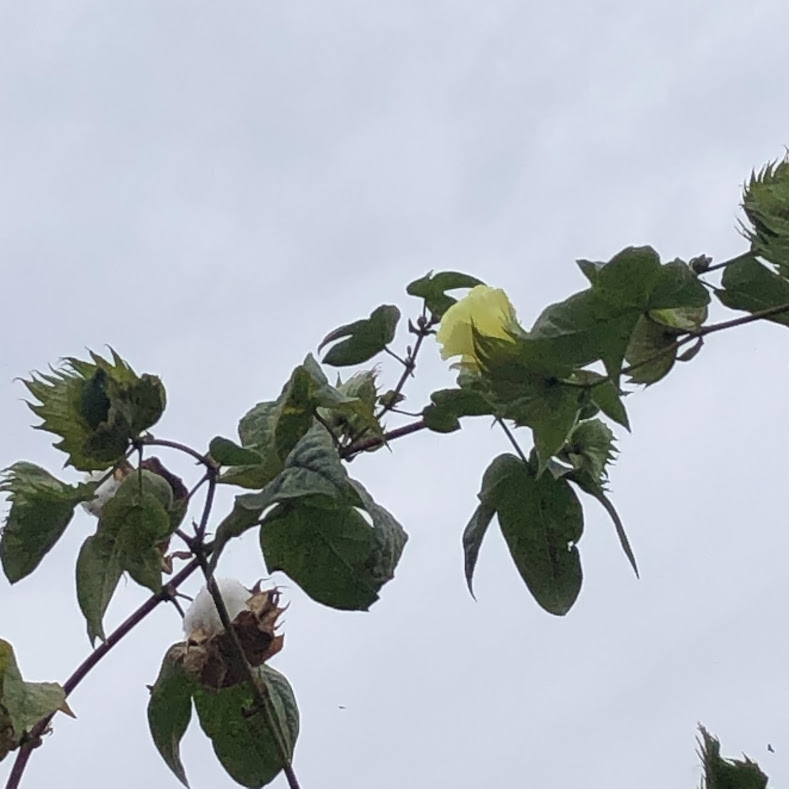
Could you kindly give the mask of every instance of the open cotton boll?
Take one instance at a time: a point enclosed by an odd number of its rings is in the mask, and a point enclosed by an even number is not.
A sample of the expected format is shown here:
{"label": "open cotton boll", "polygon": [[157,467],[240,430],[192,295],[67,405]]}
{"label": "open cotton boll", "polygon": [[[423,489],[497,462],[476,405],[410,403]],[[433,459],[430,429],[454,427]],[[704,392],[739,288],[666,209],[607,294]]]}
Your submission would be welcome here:
{"label": "open cotton boll", "polygon": [[[223,628],[220,618],[212,597],[205,585],[197,595],[185,615],[183,622],[183,629],[188,640],[199,628],[206,638],[210,638],[222,632]],[[252,596],[251,592],[235,579],[222,579],[216,578],[216,582],[231,621],[242,611],[248,609],[248,602]]]}
{"label": "open cotton boll", "polygon": [[[102,509],[109,500],[114,496],[121,484],[124,477],[119,474],[115,473],[96,489],[94,498],[90,501],[82,502],[83,508],[89,513],[94,516],[99,517]],[[107,471],[95,471],[85,474],[85,482],[94,482],[100,480],[106,475]]]}

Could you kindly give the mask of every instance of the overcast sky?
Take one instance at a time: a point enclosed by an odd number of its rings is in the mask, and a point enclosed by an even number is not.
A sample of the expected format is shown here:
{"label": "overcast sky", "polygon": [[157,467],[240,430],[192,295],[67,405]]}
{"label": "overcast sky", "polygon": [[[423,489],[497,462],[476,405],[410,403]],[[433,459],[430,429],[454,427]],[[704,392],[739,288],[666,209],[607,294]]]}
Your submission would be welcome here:
{"label": "overcast sky", "polygon": [[[329,330],[386,302],[417,313],[403,286],[429,269],[465,270],[507,291],[526,325],[547,305],[585,286],[575,258],[607,259],[629,244],[653,244],[665,259],[708,253],[720,261],[745,249],[736,227],[742,182],[753,168],[781,155],[789,139],[786,2],[564,2],[533,5],[512,0],[279,2],[8,0],[0,5],[0,323],[0,467],[22,458],[58,470],[63,459],[31,423],[16,376],[111,343],[136,369],[162,375],[170,407],[155,433],[203,448],[216,433],[234,437],[238,418],[257,401],[276,398],[284,379]],[[700,720],[723,740],[724,754],[751,754],[778,785],[789,785],[786,466],[789,335],[779,326],[755,326],[712,338],[700,356],[659,385],[628,399],[634,435],[622,435],[611,487],[643,571],[635,581],[604,512],[588,501],[581,550],[586,580],[578,602],[565,619],[545,614],[529,597],[495,529],[482,547],[474,603],[464,587],[460,541],[486,463],[509,445],[484,419],[451,436],[418,434],[354,463],[351,469],[412,535],[395,578],[368,614],[334,612],[312,602],[287,580],[286,649],[271,662],[293,681],[303,717],[294,766],[304,789],[515,786],[665,789],[698,785],[695,727]],[[147,691],[167,647],[181,636],[175,609],[162,607],[109,656],[69,700],[79,719],[57,718],[55,732],[32,757],[25,787],[176,787],[146,732]],[[36,574],[13,587],[0,580],[0,636],[13,642],[26,679],[63,681],[90,650],[73,585],[75,554],[96,523],[82,512]],[[231,787],[195,721],[182,747],[193,789]],[[219,571],[251,584],[266,573],[253,534],[229,550]],[[430,391],[453,380],[434,348],[428,348],[408,400],[419,411]],[[122,586],[106,618],[113,627],[146,597],[130,582]],[[187,476],[195,469],[162,456]]]}

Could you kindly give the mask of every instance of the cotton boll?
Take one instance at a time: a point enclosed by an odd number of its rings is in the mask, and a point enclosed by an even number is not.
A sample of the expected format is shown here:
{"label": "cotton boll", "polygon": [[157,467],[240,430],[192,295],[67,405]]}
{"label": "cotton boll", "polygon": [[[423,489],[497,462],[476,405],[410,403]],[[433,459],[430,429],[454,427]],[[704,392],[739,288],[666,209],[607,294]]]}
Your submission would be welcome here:
{"label": "cotton boll", "polygon": [[[208,589],[204,586],[197,595],[185,615],[183,622],[183,629],[188,640],[199,628],[205,638],[210,638],[222,632],[223,628],[218,612]],[[248,602],[252,596],[251,592],[235,579],[222,579],[216,578],[216,582],[231,621],[242,611],[248,609]]]}
{"label": "cotton boll", "polygon": [[[92,515],[99,517],[102,509],[109,500],[115,495],[123,480],[124,476],[116,472],[96,489],[94,499],[82,503],[83,508]],[[95,471],[85,474],[85,482],[94,482],[100,480],[106,475],[107,471]]]}

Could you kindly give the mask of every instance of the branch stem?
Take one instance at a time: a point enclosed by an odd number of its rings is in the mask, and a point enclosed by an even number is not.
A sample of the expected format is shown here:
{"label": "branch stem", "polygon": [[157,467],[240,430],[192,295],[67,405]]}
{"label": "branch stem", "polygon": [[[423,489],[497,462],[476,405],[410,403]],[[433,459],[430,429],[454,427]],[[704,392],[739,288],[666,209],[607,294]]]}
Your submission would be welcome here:
{"label": "branch stem", "polygon": [[[176,589],[201,566],[196,557],[178,572],[161,590],[150,597],[120,625],[80,664],[63,684],[63,689],[68,697],[97,664],[130,632],[146,618],[160,603],[171,599]],[[35,723],[25,742],[21,744],[6,785],[6,789],[18,789],[32,751],[40,741],[41,736],[45,733],[54,717],[54,713]]]}

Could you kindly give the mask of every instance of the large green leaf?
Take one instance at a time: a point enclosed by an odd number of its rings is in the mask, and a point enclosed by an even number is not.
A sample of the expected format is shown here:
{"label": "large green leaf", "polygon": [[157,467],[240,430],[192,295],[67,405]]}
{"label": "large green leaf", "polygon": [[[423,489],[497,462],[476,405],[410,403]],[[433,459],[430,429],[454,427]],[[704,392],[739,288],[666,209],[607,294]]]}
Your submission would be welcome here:
{"label": "large green leaf", "polygon": [[367,361],[382,351],[394,338],[395,332],[400,316],[400,311],[395,305],[382,305],[374,310],[369,317],[340,327],[327,335],[318,347],[319,351],[328,344],[336,342],[324,357],[323,362],[333,366],[353,366]]}
{"label": "large green leaf", "polygon": [[593,288],[575,294],[564,301],[547,307],[538,318],[526,339],[522,341],[524,360],[534,368],[562,378],[565,374],[558,365],[583,366],[601,359],[610,375],[617,375],[639,313],[635,308],[612,304],[600,295],[598,290]]}
{"label": "large green leaf", "polygon": [[472,288],[483,283],[474,277],[459,272],[445,271],[434,275],[431,271],[423,277],[410,283],[406,288],[407,294],[423,299],[427,309],[435,319],[441,318],[444,313],[458,300],[447,295],[446,291],[458,289]]}
{"label": "large green leaf", "polygon": [[630,247],[619,253],[606,263],[578,262],[592,287],[544,310],[525,340],[520,341],[523,359],[537,369],[562,377],[560,372],[551,370],[551,365],[568,364],[574,367],[584,366],[598,360],[603,361],[615,387],[624,356],[639,318],[646,310],[655,311],[655,318],[671,325],[681,317],[682,311],[693,311],[706,317],[705,307],[709,300],[708,293],[691,268],[679,260],[661,266],[657,254],[650,247],[636,248]]}
{"label": "large green leaf", "polygon": [[[722,290],[717,291],[716,295],[724,305],[732,309],[742,310],[752,313],[789,304],[789,281],[776,274],[752,256],[744,256],[725,268],[722,278]],[[789,327],[789,306],[786,311],[771,316],[766,319]]]}
{"label": "large green leaf", "polygon": [[[269,570],[283,570],[314,599],[326,605],[345,610],[367,610],[377,599],[381,587],[392,578],[407,539],[404,530],[388,511],[376,503],[360,483],[342,478],[333,495],[322,485],[313,485],[309,477],[302,477],[303,487],[284,485],[262,504],[267,507],[273,500],[279,503],[264,519],[260,532],[261,547]],[[360,513],[363,507],[373,524]]]}
{"label": "large green leaf", "polygon": [[189,725],[192,709],[192,695],[195,689],[195,682],[183,669],[181,660],[185,646],[178,642],[165,655],[157,680],[151,688],[151,695],[148,706],[148,715],[149,727],[154,744],[164,760],[176,776],[185,786],[189,786],[180,755],[180,743]]}
{"label": "large green leaf", "polygon": [[302,499],[278,505],[264,520],[260,531],[261,547],[269,571],[282,570],[316,601],[340,610],[367,610],[378,598],[379,583],[374,577],[370,566],[370,559],[374,554],[374,532],[361,514],[353,507],[332,505],[321,499]]}
{"label": "large green leaf", "polygon": [[8,751],[17,747],[25,733],[30,731],[35,724],[59,710],[70,712],[66,703],[66,696],[62,687],[56,683],[33,683],[24,681],[18,668],[12,646],[6,641],[0,639],[0,761],[4,758]]}
{"label": "large green leaf", "polygon": [[570,610],[581,588],[582,573],[577,544],[583,532],[583,513],[577,497],[568,483],[547,473],[538,477],[518,458],[510,455],[506,467],[500,470],[501,478],[495,492],[495,506],[499,524],[519,573],[539,605],[553,615],[564,615]]}
{"label": "large green leaf", "polygon": [[[277,776],[284,766],[275,738],[267,725],[263,712],[258,709],[252,689],[245,683],[213,692],[198,687],[194,693],[194,703],[202,729],[211,740],[217,757],[233,780],[245,787],[261,787],[269,783]],[[292,757],[299,730],[299,714],[292,688],[284,676],[270,667],[263,665],[254,670],[267,688],[288,756]]]}
{"label": "large green leaf", "polygon": [[38,402],[29,404],[34,413],[44,421],[37,428],[56,434],[61,440],[55,445],[68,455],[68,463],[83,471],[105,469],[123,457],[131,440],[157,422],[164,410],[166,399],[164,387],[157,377],[146,374],[140,377],[112,350],[112,362],[92,352],[90,362],[73,358],[66,359],[63,367],[50,373],[36,373],[23,383]]}
{"label": "large green leaf", "polygon": [[75,506],[79,503],[93,498],[97,483],[91,483],[73,486],[62,482],[38,466],[24,462],[18,462],[5,471],[0,483],[0,491],[9,494],[11,505],[0,539],[0,558],[4,571],[11,584],[32,573],[62,535],[72,518]]}

